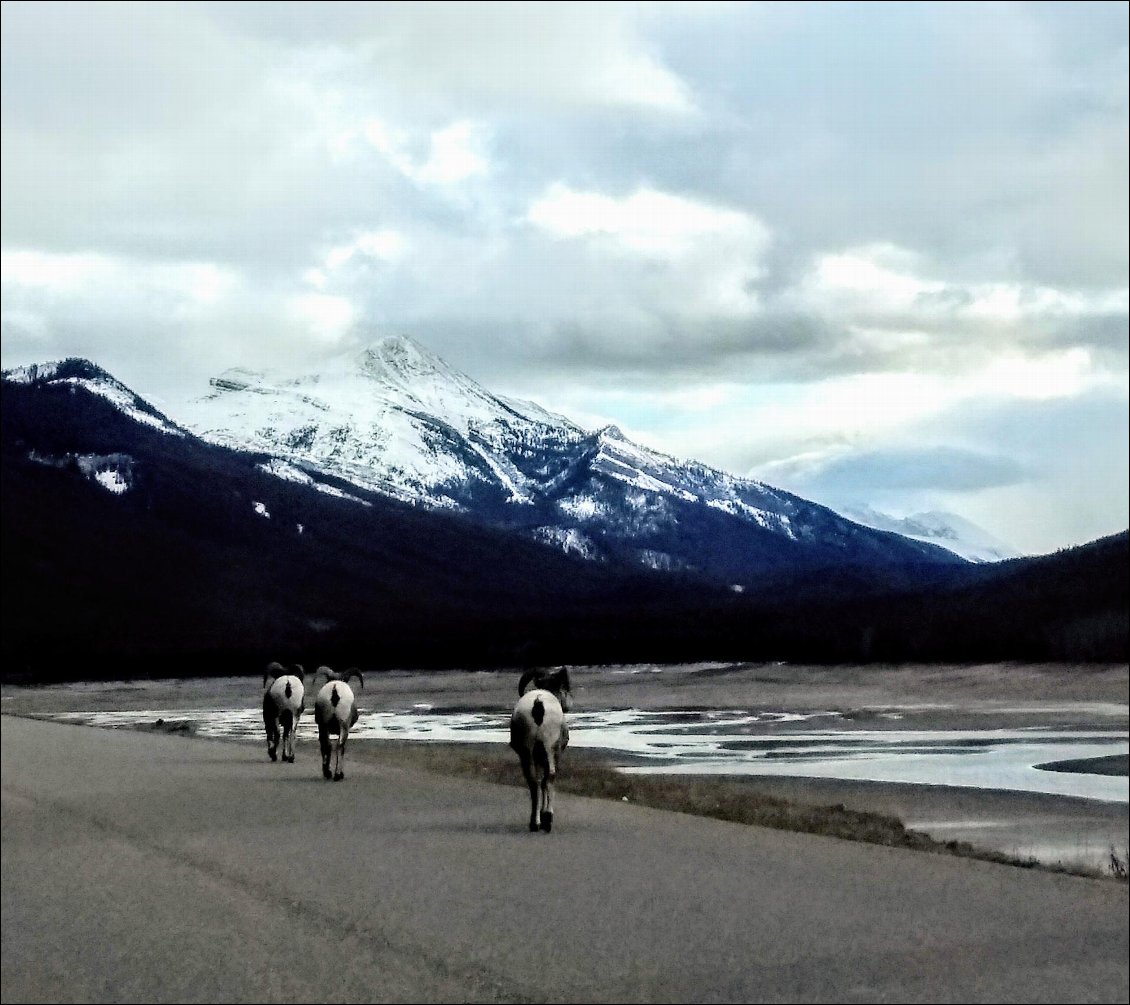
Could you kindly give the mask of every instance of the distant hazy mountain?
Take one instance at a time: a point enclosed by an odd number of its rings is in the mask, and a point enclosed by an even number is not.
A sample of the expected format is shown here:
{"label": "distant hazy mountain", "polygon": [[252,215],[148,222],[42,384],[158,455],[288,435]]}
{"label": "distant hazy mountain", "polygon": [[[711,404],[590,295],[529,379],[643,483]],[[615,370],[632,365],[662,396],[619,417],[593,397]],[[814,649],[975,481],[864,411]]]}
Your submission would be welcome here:
{"label": "distant hazy mountain", "polygon": [[913,539],[941,546],[972,562],[994,562],[1019,557],[1021,553],[974,523],[956,514],[939,511],[930,511],[902,518],[893,517],[865,506],[837,507],[837,511],[846,517],[867,526],[900,534]]}
{"label": "distant hazy mountain", "polygon": [[456,510],[488,524],[515,530],[586,558],[696,573],[745,588],[767,569],[849,565],[888,566],[955,562],[953,554],[927,543],[869,528],[795,495],[694,462],[682,461],[630,442],[613,425],[592,433],[536,405],[496,396],[411,340],[397,337],[381,340],[365,350],[339,358],[314,373],[291,375],[232,370],[212,379],[212,393],[188,406],[181,418],[201,436],[213,442],[272,454],[305,471],[326,474],[425,508]]}

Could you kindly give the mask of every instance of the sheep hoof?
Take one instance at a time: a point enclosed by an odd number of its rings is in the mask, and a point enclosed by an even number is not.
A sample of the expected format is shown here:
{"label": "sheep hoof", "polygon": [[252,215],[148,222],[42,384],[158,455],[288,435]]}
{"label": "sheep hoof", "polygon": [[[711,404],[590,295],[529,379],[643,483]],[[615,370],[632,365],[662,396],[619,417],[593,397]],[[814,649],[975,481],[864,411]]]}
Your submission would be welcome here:
{"label": "sheep hoof", "polygon": [[529,831],[535,833],[540,830],[539,824],[535,820],[531,820],[529,824]]}
{"label": "sheep hoof", "polygon": [[333,781],[339,781],[344,779],[344,772],[339,771],[333,775]]}
{"label": "sheep hoof", "polygon": [[271,750],[268,750],[268,755],[271,761],[274,762],[278,759],[275,752]]}
{"label": "sheep hoof", "polygon": [[553,819],[553,812],[543,812],[541,820],[541,830],[546,833],[550,833],[552,829]]}
{"label": "sheep hoof", "polygon": [[295,758],[292,754],[291,756],[284,756],[284,761],[288,763],[294,763]]}
{"label": "sheep hoof", "polygon": [[332,774],[330,769],[324,767],[322,770],[323,776],[326,780],[332,779]]}

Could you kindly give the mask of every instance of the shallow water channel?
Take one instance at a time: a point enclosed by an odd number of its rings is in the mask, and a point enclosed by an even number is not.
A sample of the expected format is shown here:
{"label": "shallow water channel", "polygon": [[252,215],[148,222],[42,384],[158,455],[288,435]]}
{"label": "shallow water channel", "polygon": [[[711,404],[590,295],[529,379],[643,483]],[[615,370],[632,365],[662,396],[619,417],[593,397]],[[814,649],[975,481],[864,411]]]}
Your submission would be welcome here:
{"label": "shallow water channel", "polygon": [[[1130,750],[1127,731],[1033,727],[980,729],[906,729],[898,727],[899,711],[882,711],[883,729],[848,728],[842,713],[830,711],[656,710],[577,711],[570,716],[571,746],[606,749],[625,771],[658,773],[797,776],[972,787],[1053,794],[1124,803],[1130,801],[1128,777],[1043,770],[1036,765],[1126,753]],[[355,740],[384,739],[505,744],[508,738],[507,715],[476,711],[438,711],[424,703],[400,710],[365,711],[350,737]],[[162,720],[166,727],[192,722],[198,735],[262,742],[262,718],[257,708],[236,708],[57,712],[49,718],[112,728],[146,726]],[[315,727],[309,714],[300,722],[299,737],[315,738]]]}

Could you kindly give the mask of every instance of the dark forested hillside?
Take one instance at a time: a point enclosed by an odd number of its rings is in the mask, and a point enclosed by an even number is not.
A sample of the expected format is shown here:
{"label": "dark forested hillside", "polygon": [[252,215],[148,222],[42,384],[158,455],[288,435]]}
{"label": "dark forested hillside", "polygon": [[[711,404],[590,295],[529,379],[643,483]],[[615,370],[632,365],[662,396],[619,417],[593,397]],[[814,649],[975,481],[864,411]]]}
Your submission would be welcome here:
{"label": "dark forested hillside", "polygon": [[830,596],[827,591],[811,606],[778,604],[780,616],[775,632],[789,659],[898,662],[905,661],[981,661],[988,660],[1125,662],[1130,656],[1130,536],[1125,532],[1087,545],[1046,556],[968,567],[956,575],[936,577],[925,585],[906,584],[888,592],[872,588],[866,596]]}
{"label": "dark forested hillside", "polygon": [[935,564],[889,568],[842,566],[814,571],[780,571],[742,593],[673,573],[623,571],[450,515],[417,509],[321,476],[270,474],[270,458],[217,448],[177,429],[138,400],[129,407],[84,387],[93,376],[79,368],[72,382],[42,386],[4,381],[2,395],[3,672],[5,677],[100,677],[229,673],[273,659],[383,666],[512,665],[522,663],[671,661],[696,659],[854,661],[949,660],[1126,660],[1129,550],[1126,533],[1056,555],[984,566]]}
{"label": "dark forested hillside", "polygon": [[[233,452],[138,422],[99,396],[65,387],[33,388],[5,382],[3,389],[3,596],[5,673],[49,666],[62,673],[126,671],[210,673],[253,655],[325,654],[347,647],[363,647],[373,661],[459,661],[449,642],[466,638],[479,658],[495,652],[489,626],[548,613],[579,614],[627,595],[645,600],[677,595],[686,588],[679,580],[658,574],[621,575],[516,536],[348,489],[281,479],[262,469],[265,457]],[[120,495],[107,490],[90,472],[121,469],[129,485]]]}
{"label": "dark forested hillside", "polygon": [[1130,656],[1127,570],[1130,565],[1130,537],[1125,533],[1075,549],[1039,558],[1015,560],[995,566],[972,566],[915,586],[902,576],[884,582],[872,570],[844,569],[776,578],[754,595],[702,598],[691,605],[666,601],[631,604],[566,625],[552,622],[526,628],[545,645],[528,653],[538,661],[604,662],[633,659],[677,662],[704,659],[831,663],[959,662],[1126,662]]}

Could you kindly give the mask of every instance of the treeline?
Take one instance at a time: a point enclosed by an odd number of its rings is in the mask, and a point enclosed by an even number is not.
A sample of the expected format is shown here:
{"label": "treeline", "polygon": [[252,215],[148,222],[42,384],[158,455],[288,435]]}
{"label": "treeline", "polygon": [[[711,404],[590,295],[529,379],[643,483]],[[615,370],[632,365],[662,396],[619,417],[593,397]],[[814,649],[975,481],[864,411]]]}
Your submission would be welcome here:
{"label": "treeline", "polygon": [[266,624],[259,635],[245,620],[222,638],[220,611],[207,614],[210,630],[195,643],[170,623],[174,611],[157,618],[150,633],[131,634],[124,622],[120,636],[102,635],[97,646],[78,649],[65,632],[5,654],[5,677],[26,679],[222,675],[253,672],[272,659],[339,666],[356,664],[370,671],[393,667],[507,667],[569,663],[668,662],[707,660],[815,662],[1126,662],[1128,658],[1127,607],[1127,537],[1120,537],[1048,560],[1014,563],[971,585],[835,604],[718,598],[695,603],[683,598],[622,598],[618,604],[574,604],[554,610],[528,605],[521,614],[451,607],[403,617],[403,607],[390,606],[383,617],[359,618],[303,639]]}
{"label": "treeline", "polygon": [[[228,675],[275,660],[364,667],[451,667],[708,660],[822,662],[980,661],[1128,661],[1128,534],[1054,555],[991,565],[851,566],[769,574],[741,594],[705,580],[584,561],[511,533],[338,486],[366,499],[363,505],[268,475],[258,467],[266,458],[229,451],[134,423],[101,399],[60,388],[48,394],[5,384],[3,395],[2,550],[3,676],[7,679]],[[73,456],[84,453],[127,456],[131,488],[115,496],[90,479]]]}

